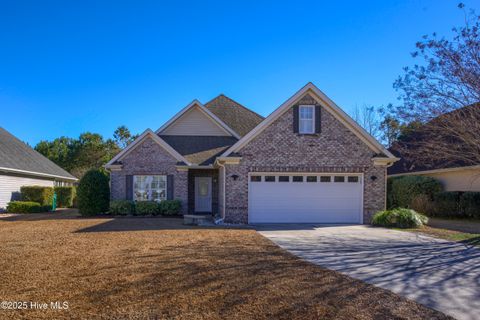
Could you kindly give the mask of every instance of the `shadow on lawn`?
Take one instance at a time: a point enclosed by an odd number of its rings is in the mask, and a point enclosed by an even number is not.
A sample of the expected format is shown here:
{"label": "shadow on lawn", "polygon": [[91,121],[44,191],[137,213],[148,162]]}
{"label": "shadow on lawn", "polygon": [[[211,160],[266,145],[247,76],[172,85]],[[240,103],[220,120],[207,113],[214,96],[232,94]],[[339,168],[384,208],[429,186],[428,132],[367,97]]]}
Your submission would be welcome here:
{"label": "shadow on lawn", "polygon": [[[428,310],[389,292],[297,259],[263,238],[247,234],[243,240],[229,238],[228,230],[207,241],[198,239],[184,243],[152,249],[150,253],[140,252],[128,258],[135,262],[135,269],[129,270],[132,274],[142,274],[141,278],[112,287],[108,286],[91,293],[89,297],[93,303],[106,297],[123,293],[135,288],[138,293],[130,303],[151,303],[150,314],[163,318],[177,318],[190,314],[200,318],[273,319],[408,319],[421,318],[443,319],[442,315],[434,311]],[[114,274],[117,270],[108,270]],[[118,266],[118,273],[123,266]]]}
{"label": "shadow on lawn", "polygon": [[[148,217],[122,217],[118,218],[110,217],[110,219],[101,223],[75,231],[75,233],[109,232],[116,232],[158,230],[188,230],[196,228],[202,228],[206,229],[210,227],[201,227],[186,225],[183,224],[183,219],[181,218]],[[211,228],[217,228],[216,226]]]}
{"label": "shadow on lawn", "polygon": [[476,237],[461,241],[459,242],[467,245],[477,246],[480,246],[480,236],[479,236],[477,237]]}

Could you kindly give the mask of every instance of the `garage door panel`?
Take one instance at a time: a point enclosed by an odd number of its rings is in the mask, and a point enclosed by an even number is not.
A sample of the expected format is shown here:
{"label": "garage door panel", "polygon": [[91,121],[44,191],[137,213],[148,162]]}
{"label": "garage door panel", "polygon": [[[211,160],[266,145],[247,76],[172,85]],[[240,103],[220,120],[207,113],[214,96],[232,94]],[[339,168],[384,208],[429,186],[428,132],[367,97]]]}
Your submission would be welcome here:
{"label": "garage door panel", "polygon": [[362,203],[362,197],[363,187],[361,182],[319,182],[307,182],[304,176],[304,182],[292,182],[290,176],[290,182],[278,182],[278,176],[275,182],[265,182],[263,177],[261,182],[249,182],[249,223],[361,223]]}

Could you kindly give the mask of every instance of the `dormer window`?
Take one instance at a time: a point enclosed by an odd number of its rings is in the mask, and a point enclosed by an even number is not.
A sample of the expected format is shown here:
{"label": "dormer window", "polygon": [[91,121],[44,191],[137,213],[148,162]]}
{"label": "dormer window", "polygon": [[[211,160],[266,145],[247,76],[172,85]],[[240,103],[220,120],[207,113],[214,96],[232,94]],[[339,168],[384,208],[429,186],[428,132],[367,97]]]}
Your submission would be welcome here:
{"label": "dormer window", "polygon": [[311,134],[315,133],[315,106],[313,105],[300,105],[299,108],[299,133],[302,134]]}

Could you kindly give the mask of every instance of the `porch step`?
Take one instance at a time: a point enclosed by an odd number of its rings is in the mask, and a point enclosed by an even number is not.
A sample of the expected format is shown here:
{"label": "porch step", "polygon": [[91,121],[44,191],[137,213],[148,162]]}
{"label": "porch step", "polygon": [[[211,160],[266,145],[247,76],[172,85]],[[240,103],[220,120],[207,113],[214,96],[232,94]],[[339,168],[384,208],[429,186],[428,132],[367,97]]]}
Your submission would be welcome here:
{"label": "porch step", "polygon": [[184,222],[182,222],[186,225],[202,225],[209,224],[213,222],[213,219],[211,215],[184,215]]}

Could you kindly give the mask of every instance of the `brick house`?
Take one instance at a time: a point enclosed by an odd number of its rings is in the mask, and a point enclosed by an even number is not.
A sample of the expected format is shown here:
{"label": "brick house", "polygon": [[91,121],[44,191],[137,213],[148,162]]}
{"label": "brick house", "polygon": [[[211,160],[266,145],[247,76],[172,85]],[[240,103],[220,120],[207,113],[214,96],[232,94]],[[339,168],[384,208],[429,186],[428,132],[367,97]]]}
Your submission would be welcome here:
{"label": "brick house", "polygon": [[364,130],[313,84],[309,82],[265,119],[222,94],[204,105],[196,100],[183,109],[155,132],[148,129],[106,165],[111,175],[111,199],[152,200],[181,199],[183,214],[210,214],[223,218],[226,222],[245,223],[368,223],[375,212],[384,209],[386,194],[386,168],[398,160],[394,156]]}

